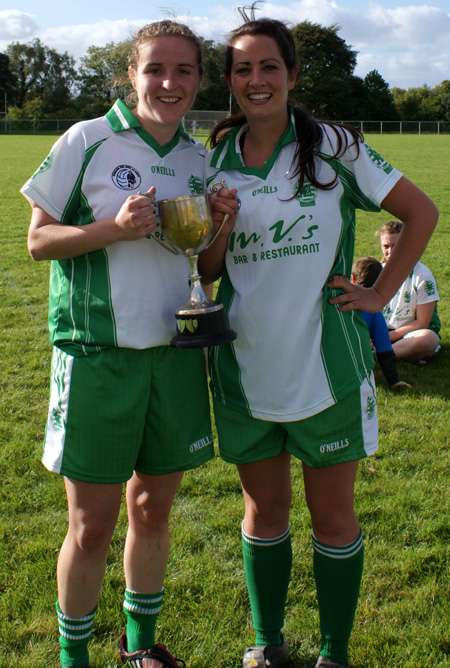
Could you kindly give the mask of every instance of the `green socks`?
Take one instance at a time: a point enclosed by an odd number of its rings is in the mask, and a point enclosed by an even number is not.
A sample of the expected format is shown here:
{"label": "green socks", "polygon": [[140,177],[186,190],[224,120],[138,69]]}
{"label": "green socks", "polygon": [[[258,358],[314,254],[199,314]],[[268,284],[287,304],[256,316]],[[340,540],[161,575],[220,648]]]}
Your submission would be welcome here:
{"label": "green socks", "polygon": [[[138,650],[152,648],[155,644],[155,630],[157,617],[162,605],[163,591],[153,595],[142,594],[126,589],[125,591],[124,610],[127,617],[127,652],[134,652]],[[61,651],[60,656],[60,663],[63,668],[84,666],[89,663],[88,643],[91,638],[93,622],[96,609],[90,614],[78,619],[70,618],[62,612],[57,601],[56,606],[59,625]]]}
{"label": "green socks", "polygon": [[155,645],[155,630],[157,618],[162,606],[163,592],[163,588],[158,594],[141,594],[128,589],[125,590],[125,598],[123,606],[127,619],[127,626],[126,630],[127,642],[127,652],[134,652],[138,650],[149,649]]}
{"label": "green socks", "polygon": [[242,542],[243,558],[254,626],[256,633],[256,645],[281,644],[280,632],[283,626],[286,601],[292,566],[292,551],[289,525],[287,529],[281,536],[269,539],[259,538],[246,534],[242,527]]}
{"label": "green socks", "polygon": [[320,617],[320,627],[322,639],[321,655],[344,664],[348,662],[348,643],[353,625],[358,599],[363,567],[364,555],[363,540],[361,532],[357,539],[349,545],[338,547],[323,546],[312,533],[312,539],[314,550],[314,574],[316,583]]}
{"label": "green socks", "polygon": [[60,662],[62,667],[80,667],[89,663],[88,643],[91,638],[92,629],[96,607],[90,614],[83,617],[75,619],[69,617],[62,612],[57,601],[56,606],[58,619],[60,636],[59,641],[61,649],[60,656]]}

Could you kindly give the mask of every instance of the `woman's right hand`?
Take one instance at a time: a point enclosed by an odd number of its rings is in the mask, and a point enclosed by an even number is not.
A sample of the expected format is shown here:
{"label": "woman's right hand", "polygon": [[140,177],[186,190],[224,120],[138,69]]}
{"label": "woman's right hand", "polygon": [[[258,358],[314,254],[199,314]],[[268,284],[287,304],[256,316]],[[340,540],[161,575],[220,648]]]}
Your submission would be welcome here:
{"label": "woman's right hand", "polygon": [[[33,208],[28,235],[28,247],[31,257],[35,260],[61,260],[75,257],[104,248],[109,245],[119,241],[128,240],[132,241],[145,237],[156,228],[156,215],[153,205],[153,201],[149,196],[137,195],[132,195],[125,201],[116,215],[102,220],[83,225],[71,225],[63,224],[45,211],[38,204],[33,204]],[[149,192],[153,195],[156,189],[152,188]]]}
{"label": "woman's right hand", "polygon": [[[154,208],[152,199],[147,195],[131,195],[123,204],[115,218],[115,223],[120,229],[123,240],[135,240],[146,236],[155,230],[156,226],[156,213]],[[152,187],[148,193],[155,194],[156,188]]]}

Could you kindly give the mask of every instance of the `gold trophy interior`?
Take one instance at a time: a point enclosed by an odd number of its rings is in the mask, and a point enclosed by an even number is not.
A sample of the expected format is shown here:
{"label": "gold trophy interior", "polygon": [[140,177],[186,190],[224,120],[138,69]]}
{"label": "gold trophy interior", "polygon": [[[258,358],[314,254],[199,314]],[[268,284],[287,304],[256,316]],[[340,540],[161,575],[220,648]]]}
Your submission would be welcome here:
{"label": "gold trophy interior", "polygon": [[[228,342],[236,339],[236,333],[228,327],[225,310],[221,303],[211,300],[204,292],[198,270],[198,256],[200,252],[211,245],[216,239],[228,217],[225,217],[213,238],[213,224],[209,202],[211,195],[205,193],[157,201],[154,205],[158,206],[161,230],[169,245],[151,233],[154,239],[172,253],[186,255],[190,266],[190,295],[188,301],[175,311],[177,333],[170,342],[174,347],[206,347]],[[226,184],[222,181],[214,183],[211,187],[211,192],[216,192]],[[154,196],[150,193],[139,193],[150,197],[154,202]]]}

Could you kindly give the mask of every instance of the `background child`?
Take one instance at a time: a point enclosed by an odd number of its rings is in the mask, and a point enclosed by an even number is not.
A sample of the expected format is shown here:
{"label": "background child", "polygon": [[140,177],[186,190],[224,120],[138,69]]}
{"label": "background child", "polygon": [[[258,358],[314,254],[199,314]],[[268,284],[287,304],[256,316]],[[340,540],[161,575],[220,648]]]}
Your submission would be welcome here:
{"label": "background child", "polygon": [[[394,388],[404,387],[411,388],[411,385],[399,379],[396,363],[396,357],[389,336],[389,332],[383,315],[381,311],[371,313],[361,310],[361,314],[368,326],[371,340],[375,351],[376,357],[384,376],[391,387]],[[375,258],[371,256],[366,256],[355,261],[352,267],[352,272],[351,279],[353,283],[365,287],[371,287],[375,282],[382,270],[382,264]]]}

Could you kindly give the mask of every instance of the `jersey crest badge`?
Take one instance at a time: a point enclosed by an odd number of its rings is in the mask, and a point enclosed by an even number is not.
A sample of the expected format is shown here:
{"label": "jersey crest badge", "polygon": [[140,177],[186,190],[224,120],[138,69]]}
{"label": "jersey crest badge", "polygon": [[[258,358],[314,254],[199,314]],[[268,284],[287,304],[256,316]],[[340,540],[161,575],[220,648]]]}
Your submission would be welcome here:
{"label": "jersey crest badge", "polygon": [[364,144],[365,148],[370,159],[374,165],[381,169],[388,175],[394,168],[376,151],[371,147],[365,143]]}
{"label": "jersey crest badge", "polygon": [[375,415],[376,401],[373,395],[367,398],[367,401],[366,412],[368,420],[372,420],[373,419]]}
{"label": "jersey crest badge", "polygon": [[36,171],[31,178],[32,180],[37,175],[50,169],[52,165],[53,161],[53,155],[51,152],[45,159],[38,169]]}
{"label": "jersey crest badge", "polygon": [[138,171],[134,167],[127,165],[119,165],[114,170],[111,175],[113,183],[119,188],[123,190],[135,190],[141,185],[141,177]]}
{"label": "jersey crest badge", "polygon": [[[316,202],[317,192],[317,188],[312,185],[308,183],[305,183],[302,188],[299,194],[298,193],[295,197],[300,204],[301,207],[310,207],[315,206]],[[297,189],[298,182],[294,187],[292,191],[294,196]]]}
{"label": "jersey crest badge", "polygon": [[191,193],[192,194],[202,194],[203,192],[203,184],[202,179],[196,176],[193,175],[192,174],[188,180],[188,186]]}

